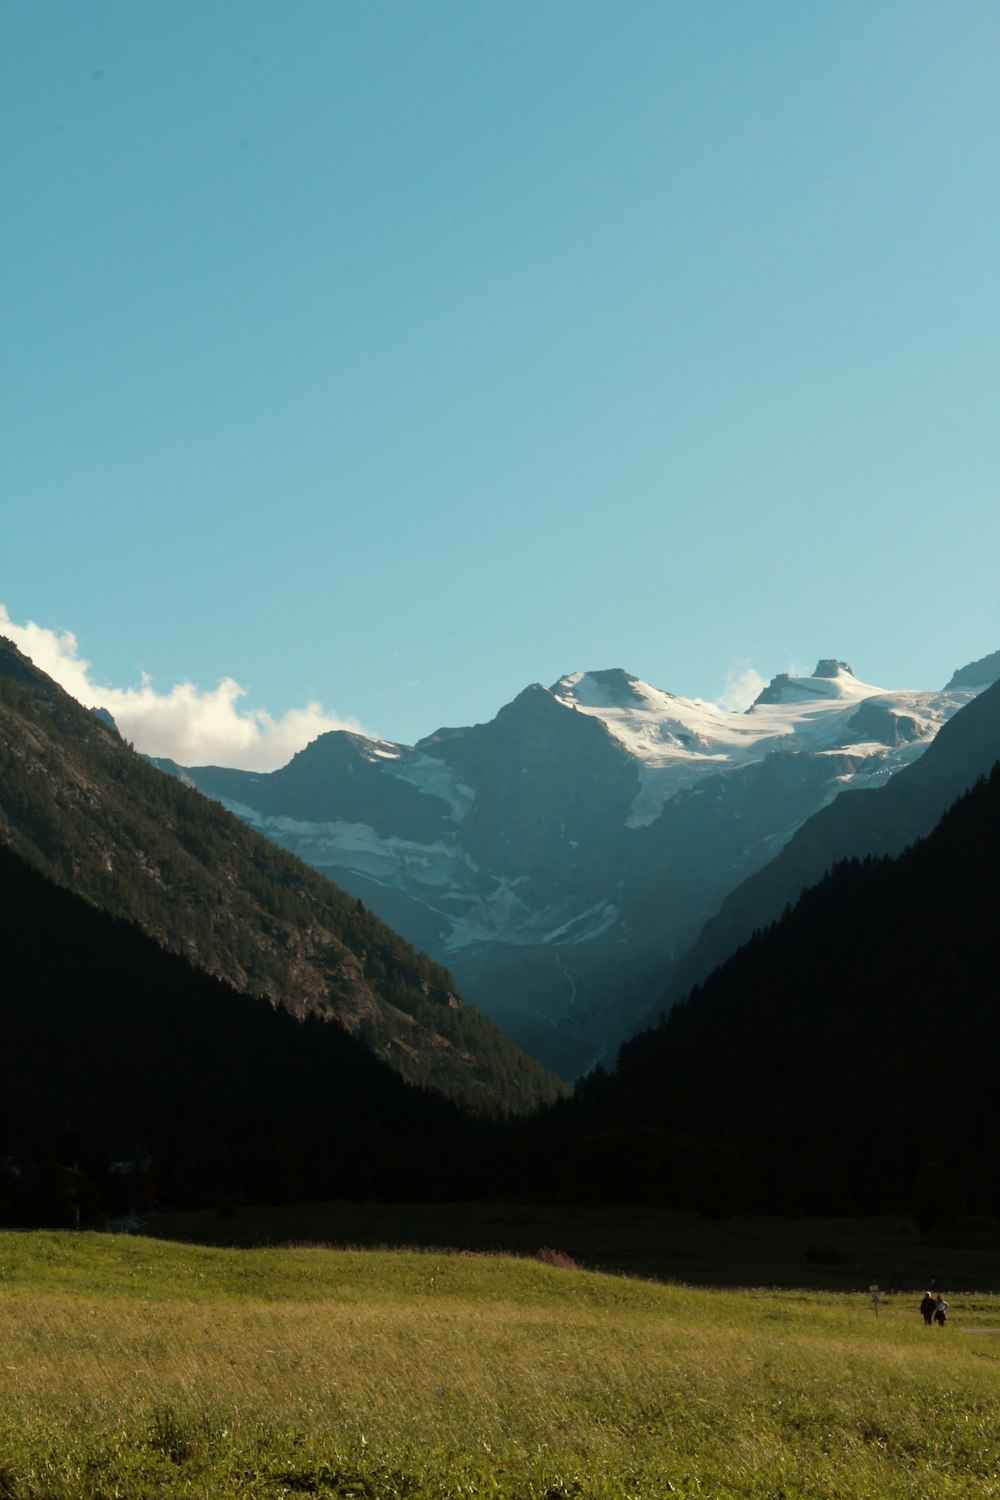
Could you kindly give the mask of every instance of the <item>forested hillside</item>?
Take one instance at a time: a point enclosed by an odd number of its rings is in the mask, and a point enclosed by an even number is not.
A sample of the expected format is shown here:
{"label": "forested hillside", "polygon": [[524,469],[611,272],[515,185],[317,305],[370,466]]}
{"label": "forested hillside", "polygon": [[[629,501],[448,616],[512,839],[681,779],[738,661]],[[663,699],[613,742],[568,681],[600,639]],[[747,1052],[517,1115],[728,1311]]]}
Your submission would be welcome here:
{"label": "forested hillside", "polygon": [[94,714],[82,708],[6,641],[0,641],[0,843],[109,914],[134,922],[160,943],[240,991],[270,1000],[297,1015],[335,1020],[411,1081],[434,1087],[490,1112],[522,1111],[559,1094],[562,1086],[458,995],[451,974],[414,949],[364,907],[297,860],[259,836],[214,802],[150,766]]}
{"label": "forested hillside", "polygon": [[1000,765],[950,808],[934,832],[898,857],[843,862],[800,898],[793,910],[738,951],[660,1025],[625,1044],[614,1073],[596,1072],[577,1086],[576,1097],[527,1127],[525,1160],[543,1163],[538,1191],[598,1200],[688,1204],[712,1211],[844,1212],[917,1210],[928,1222],[968,1211],[1000,1215],[1000,991],[997,984],[997,934],[1000,928]]}
{"label": "forested hillside", "polygon": [[[685,995],[754,933],[776,920],[807,886],[817,883],[834,864],[844,859],[897,854],[931,831],[949,806],[991,768],[1000,753],[1000,682],[995,681],[943,725],[923,755],[876,788],[849,789],[807,820],[774,859],[734,888],[677,967],[665,1000],[666,1005]],[[999,653],[966,669],[981,676],[998,670]]]}
{"label": "forested hillside", "polygon": [[78,1205],[84,1222],[105,1212],[148,1209],[156,1204],[281,1203],[292,1198],[445,1197],[465,1192],[485,1123],[469,1117],[435,1091],[410,1086],[344,1029],[308,1014],[303,1020],[208,976],[127,923],[108,917],[0,848],[0,897],[7,933],[0,957],[0,1223],[69,1225]]}

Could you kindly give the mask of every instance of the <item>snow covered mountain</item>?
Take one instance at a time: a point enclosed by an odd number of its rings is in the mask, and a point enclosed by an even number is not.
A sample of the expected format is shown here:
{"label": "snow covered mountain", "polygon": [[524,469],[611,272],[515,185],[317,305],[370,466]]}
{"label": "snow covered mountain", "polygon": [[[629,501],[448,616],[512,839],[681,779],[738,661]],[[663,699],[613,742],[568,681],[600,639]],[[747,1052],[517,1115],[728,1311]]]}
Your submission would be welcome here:
{"label": "snow covered mountain", "polygon": [[681,998],[759,931],[777,922],[808,886],[815,885],[840,861],[895,856],[930,834],[946,811],[1000,760],[1000,679],[984,689],[943,727],[925,753],[877,789],[859,785],[820,809],[800,826],[774,859],[731,890],[671,976],[669,995],[658,1000],[657,1011]]}
{"label": "snow covered mountain", "polygon": [[322,735],[280,770],[266,774],[162,763],[365,902],[386,921],[453,971],[463,992],[528,1050],[568,1078],[613,1055],[729,890],[773,857],[804,821],[848,787],[878,786],[919,757],[943,724],[1000,673],[1000,653],[964,669],[941,691],[886,691],[858,679],[841,660],[821,660],[811,677],[776,676],[744,714],[662,692],[619,669],[569,674],[550,687],[529,686],[485,725],[441,730],[411,747],[342,732]]}

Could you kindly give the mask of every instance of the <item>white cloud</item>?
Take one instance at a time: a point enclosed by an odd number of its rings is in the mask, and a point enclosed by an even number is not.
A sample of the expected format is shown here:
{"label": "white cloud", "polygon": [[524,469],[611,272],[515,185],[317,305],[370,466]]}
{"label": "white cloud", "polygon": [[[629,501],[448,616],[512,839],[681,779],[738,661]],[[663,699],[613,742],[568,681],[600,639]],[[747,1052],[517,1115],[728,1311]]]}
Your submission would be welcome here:
{"label": "white cloud", "polygon": [[719,707],[728,711],[743,711],[751,705],[769,681],[745,661],[740,661],[733,664],[727,672],[725,687],[716,700]]}
{"label": "white cloud", "polygon": [[173,759],[184,765],[216,764],[240,769],[266,771],[282,766],[299,750],[322,733],[336,729],[368,734],[358,721],[329,713],[314,700],[275,719],[264,710],[239,708],[246,691],[233,678],[223,678],[213,690],[203,690],[190,682],[177,683],[166,693],[158,692],[145,674],[138,686],[121,689],[96,682],[89,662],[80,656],[77,639],[71,631],[55,631],[29,621],[23,626],[13,622],[0,603],[0,634],[6,635],[42,670],[86,707],[105,707],[113,716],[123,736],[145,754]]}

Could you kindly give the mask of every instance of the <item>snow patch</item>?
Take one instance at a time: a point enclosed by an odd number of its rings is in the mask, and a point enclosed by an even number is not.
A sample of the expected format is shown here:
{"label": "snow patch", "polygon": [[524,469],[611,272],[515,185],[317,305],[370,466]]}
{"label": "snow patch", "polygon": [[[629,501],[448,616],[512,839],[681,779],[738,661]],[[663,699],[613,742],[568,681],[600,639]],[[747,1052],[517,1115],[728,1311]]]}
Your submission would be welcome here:
{"label": "snow patch", "polygon": [[369,740],[366,751],[369,759],[379,759],[388,761],[397,760],[403,755],[403,747],[393,742]]}
{"label": "snow patch", "polygon": [[[498,941],[516,942],[518,934],[535,914],[516,893],[516,887],[524,883],[527,877],[518,877],[514,879],[501,878],[489,894],[463,897],[461,914],[450,919],[450,932],[445,944],[447,952],[474,944]],[[521,941],[531,941],[526,936]]]}
{"label": "snow patch", "polygon": [[[671,797],[707,776],[759,760],[773,750],[842,753],[875,758],[870,773],[883,780],[882,766],[889,755],[886,775],[917,757],[936,730],[976,693],[970,689],[927,692],[904,690],[888,691],[856,678],[845,664],[831,659],[820,662],[813,677],[778,675],[747,712],[732,712],[700,699],[687,699],[658,690],[622,671],[566,674],[550,690],[559,701],[599,720],[639,764],[640,785],[627,817],[628,827],[651,824]],[[860,705],[869,700],[893,714],[906,714],[918,727],[921,739],[916,743],[889,747],[859,736],[850,724]]]}
{"label": "snow patch", "polygon": [[616,906],[609,902],[602,902],[586,910],[548,933],[542,940],[544,944],[557,943],[561,945],[581,943],[598,938],[611,928],[618,919],[619,914]]}
{"label": "snow patch", "polygon": [[407,757],[399,759],[392,768],[385,768],[397,779],[409,783],[425,794],[443,801],[449,806],[453,820],[458,823],[465,817],[475,801],[475,790],[460,781],[454,769],[445,762],[415,750]]}
{"label": "snow patch", "polygon": [[[276,843],[319,869],[340,869],[363,875],[385,885],[405,890],[414,887],[446,888],[463,877],[471,864],[456,847],[442,840],[427,845],[395,836],[383,837],[368,825],[361,823],[303,821],[284,815],[263,816],[247,808],[249,816],[244,819]],[[238,803],[229,808],[243,818]]]}

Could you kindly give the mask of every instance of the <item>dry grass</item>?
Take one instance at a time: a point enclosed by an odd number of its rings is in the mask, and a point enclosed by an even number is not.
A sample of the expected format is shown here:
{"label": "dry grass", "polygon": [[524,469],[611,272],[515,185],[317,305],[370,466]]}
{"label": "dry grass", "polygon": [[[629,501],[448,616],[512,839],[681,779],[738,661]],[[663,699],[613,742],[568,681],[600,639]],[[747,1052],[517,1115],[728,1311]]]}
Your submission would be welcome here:
{"label": "dry grass", "polygon": [[490,1494],[507,1497],[710,1495],[737,1497],[1000,1496],[1000,1335],[963,1333],[963,1328],[1000,1327],[1000,1298],[953,1299],[953,1320],[945,1330],[925,1329],[910,1301],[887,1304],[877,1321],[867,1299],[836,1294],[711,1291],[648,1284],[512,1259],[410,1252],[210,1251],[131,1240],[46,1235],[0,1237],[0,1369],[6,1389],[0,1424],[0,1497],[11,1500],[71,1500],[170,1494],[265,1496],[299,1493],[431,1497]]}

